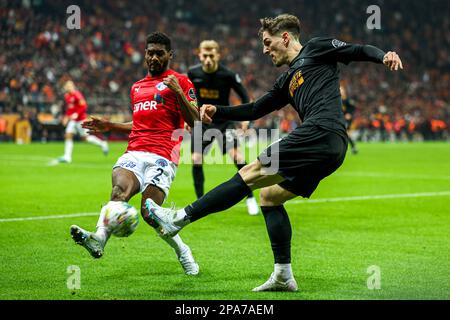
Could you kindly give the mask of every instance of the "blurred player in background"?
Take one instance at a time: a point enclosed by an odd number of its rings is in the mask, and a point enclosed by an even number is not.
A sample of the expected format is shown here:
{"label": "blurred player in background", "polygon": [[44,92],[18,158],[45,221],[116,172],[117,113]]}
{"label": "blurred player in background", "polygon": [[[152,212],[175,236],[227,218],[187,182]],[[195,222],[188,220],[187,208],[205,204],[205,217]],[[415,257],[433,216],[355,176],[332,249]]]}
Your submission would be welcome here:
{"label": "blurred player in background", "polygon": [[344,118],[345,118],[348,137],[349,142],[351,146],[351,149],[353,154],[357,154],[358,152],[355,141],[351,138],[350,131],[356,109],[353,99],[351,99],[348,97],[346,88],[341,84],[340,89],[341,96],[342,100],[342,109],[344,113]]}
{"label": "blurred player in background", "polygon": [[[235,91],[240,98],[242,103],[249,103],[249,98],[246,90],[242,84],[239,75],[220,64],[220,54],[219,44],[213,40],[205,40],[200,43],[199,48],[199,57],[201,64],[191,67],[188,72],[188,76],[194,84],[198,96],[199,104],[229,105],[231,89]],[[234,121],[222,120],[213,120],[212,124],[202,124],[202,132],[196,129],[192,130],[191,135],[191,149],[193,166],[192,170],[195,190],[198,199],[204,195],[204,183],[203,158],[206,152],[209,151],[215,137],[206,138],[204,134],[207,129],[215,129],[221,131],[221,139],[217,141],[223,154],[228,153],[238,169],[239,170],[246,165],[245,159],[238,148],[238,140],[234,130],[236,125]],[[255,215],[259,213],[259,208],[256,200],[251,191],[248,195],[246,202],[249,215]],[[244,131],[248,126],[248,121],[242,124]]]}
{"label": "blurred player in background", "polygon": [[87,104],[85,99],[81,92],[78,90],[73,82],[69,80],[64,84],[63,89],[65,93],[66,111],[62,121],[63,126],[65,126],[65,144],[64,155],[56,159],[61,163],[72,163],[73,143],[73,138],[75,134],[79,135],[81,139],[95,145],[99,146],[105,155],[107,155],[109,150],[107,142],[93,135],[88,134],[86,129],[82,128],[82,123],[87,119]]}
{"label": "blurred player in background", "polygon": [[[182,138],[172,139],[172,133],[178,129],[183,130],[185,121],[191,127],[199,118],[195,90],[191,82],[187,77],[169,69],[169,63],[173,56],[170,39],[163,33],[156,32],[148,35],[145,53],[145,59],[148,69],[148,75],[143,79],[135,83],[131,88],[130,96],[133,109],[132,122],[126,123],[115,123],[97,118],[84,122],[83,127],[95,132],[115,131],[129,134],[127,151],[121,156],[113,167],[112,178],[112,190],[110,202],[119,201],[127,202],[135,195],[141,191],[141,213],[145,221],[155,228],[157,227],[149,217],[145,204],[145,199],[151,199],[157,203],[162,204],[168,196],[170,186],[175,178]],[[94,258],[100,258],[103,254],[105,246],[111,234],[104,222],[103,210],[98,220],[96,233],[89,232],[75,225],[71,227],[71,234],[76,243],[85,247]],[[190,249],[178,235],[173,237],[162,237],[174,250],[186,274],[195,276],[200,271]]]}

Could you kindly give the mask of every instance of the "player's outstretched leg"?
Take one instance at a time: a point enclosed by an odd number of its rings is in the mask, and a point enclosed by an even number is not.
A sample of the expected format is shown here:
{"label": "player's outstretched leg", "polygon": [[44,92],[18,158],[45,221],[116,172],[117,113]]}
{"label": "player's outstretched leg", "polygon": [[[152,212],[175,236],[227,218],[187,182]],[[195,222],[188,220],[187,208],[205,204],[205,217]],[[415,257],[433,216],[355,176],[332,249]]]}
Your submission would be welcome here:
{"label": "player's outstretched leg", "polygon": [[[238,171],[245,167],[247,164],[244,160],[244,159],[238,148],[233,148],[228,151],[228,152],[235,164],[238,169]],[[250,191],[247,197],[246,202],[248,213],[250,215],[258,215],[259,213],[259,207],[257,202],[254,196],[252,191]],[[236,141],[235,144],[237,143]]]}
{"label": "player's outstretched leg", "polygon": [[260,161],[256,160],[242,169],[228,181],[218,186],[207,193],[200,199],[182,209],[178,210],[161,208],[153,201],[147,201],[146,204],[150,217],[156,221],[159,226],[160,232],[165,235],[175,235],[185,226],[212,213],[223,211],[233,206],[247,196],[251,190],[250,185],[255,189],[283,182],[284,178],[278,175],[263,175]]}
{"label": "player's outstretched leg", "polygon": [[[159,234],[162,239],[175,251],[177,258],[181,265],[186,275],[197,275],[199,272],[199,266],[195,260],[193,256],[192,252],[188,245],[184,243],[179,235],[167,236]],[[141,204],[141,213],[144,220],[158,233],[158,229],[159,225],[153,220],[149,218],[148,211],[146,207],[146,201],[154,199],[156,201],[161,204],[164,202],[165,194],[157,187],[153,185],[149,185],[143,193]]]}
{"label": "player's outstretched leg", "polygon": [[72,134],[68,133],[66,133],[65,136],[64,155],[58,158],[57,161],[60,163],[70,163],[72,162],[73,142],[73,138]]}
{"label": "player's outstretched leg", "polygon": [[102,151],[105,156],[108,155],[109,151],[109,147],[107,141],[102,140],[97,137],[93,135],[87,135],[85,138],[87,142],[98,146],[100,147]]}

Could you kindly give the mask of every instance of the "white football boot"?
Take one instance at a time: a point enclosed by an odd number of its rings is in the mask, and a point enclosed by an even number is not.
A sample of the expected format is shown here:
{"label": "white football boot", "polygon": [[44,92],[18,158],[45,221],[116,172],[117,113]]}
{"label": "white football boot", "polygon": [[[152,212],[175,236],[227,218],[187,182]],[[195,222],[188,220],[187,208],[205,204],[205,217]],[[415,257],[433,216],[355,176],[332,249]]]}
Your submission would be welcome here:
{"label": "white football boot", "polygon": [[173,209],[169,209],[163,208],[157,205],[152,199],[148,198],[145,203],[151,219],[153,219],[159,226],[158,230],[162,236],[174,236],[183,228],[176,225],[175,222],[177,219],[177,210]]}
{"label": "white football boot", "polygon": [[82,246],[90,253],[92,257],[97,258],[102,257],[104,248],[103,244],[94,233],[85,230],[73,224],[70,228],[70,232],[73,239],[76,243]]}
{"label": "white football boot", "polygon": [[279,291],[292,292],[298,291],[298,287],[295,279],[293,278],[290,279],[284,282],[282,281],[276,280],[275,275],[275,273],[272,273],[270,277],[265,283],[260,286],[257,287],[252,290],[254,292],[275,291]]}
{"label": "white football boot", "polygon": [[197,275],[199,272],[199,266],[196,262],[190,249],[186,244],[182,252],[178,257],[178,259],[186,275]]}
{"label": "white football boot", "polygon": [[246,199],[246,203],[249,215],[258,215],[259,211],[259,207],[257,202],[255,198],[256,197],[251,197]]}

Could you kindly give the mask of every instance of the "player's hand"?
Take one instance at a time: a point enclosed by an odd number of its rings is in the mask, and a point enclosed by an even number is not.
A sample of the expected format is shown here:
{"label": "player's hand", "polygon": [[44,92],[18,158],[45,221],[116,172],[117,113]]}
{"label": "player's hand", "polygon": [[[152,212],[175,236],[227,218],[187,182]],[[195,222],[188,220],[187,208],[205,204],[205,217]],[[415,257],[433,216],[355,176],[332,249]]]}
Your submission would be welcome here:
{"label": "player's hand", "polygon": [[184,128],[187,132],[191,133],[191,128],[185,121],[184,126]]}
{"label": "player's hand", "polygon": [[200,110],[200,118],[202,122],[208,124],[212,123],[212,119],[214,114],[216,113],[217,109],[214,105],[207,104],[203,104]]}
{"label": "player's hand", "polygon": [[183,94],[183,91],[179,84],[178,80],[174,75],[170,75],[163,79],[163,83],[170,89],[174,92],[178,94]]}
{"label": "player's hand", "polygon": [[89,133],[97,133],[106,132],[110,130],[109,123],[109,121],[95,117],[91,117],[91,119],[86,121],[82,123],[82,127],[89,130],[88,134]]}
{"label": "player's hand", "polygon": [[383,64],[388,67],[391,71],[396,71],[403,68],[402,62],[400,58],[396,52],[394,52],[388,51],[390,52],[386,53],[383,59]]}

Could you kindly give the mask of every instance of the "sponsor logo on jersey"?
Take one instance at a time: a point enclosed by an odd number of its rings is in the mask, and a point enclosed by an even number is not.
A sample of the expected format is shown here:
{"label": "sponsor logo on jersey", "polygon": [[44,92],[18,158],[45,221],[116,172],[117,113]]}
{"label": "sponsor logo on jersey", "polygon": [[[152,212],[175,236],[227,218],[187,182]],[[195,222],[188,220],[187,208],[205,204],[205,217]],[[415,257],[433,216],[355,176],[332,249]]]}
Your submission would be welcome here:
{"label": "sponsor logo on jersey", "polygon": [[133,113],[141,111],[157,110],[157,102],[153,100],[154,101],[149,101],[141,102],[134,104],[133,109]]}
{"label": "sponsor logo on jersey", "polygon": [[297,71],[290,81],[289,90],[291,97],[293,97],[296,90],[304,83],[304,79],[301,71]]}
{"label": "sponsor logo on jersey", "polygon": [[140,89],[140,86],[136,88],[134,88],[136,94],[137,93],[138,93]]}
{"label": "sponsor logo on jersey", "polygon": [[338,48],[346,45],[348,44],[344,42],[336,39],[333,39],[332,42],[333,47],[336,48]]}
{"label": "sponsor logo on jersey", "polygon": [[200,93],[200,97],[204,99],[219,99],[220,93],[219,95],[219,90],[214,89],[200,88],[199,93]]}
{"label": "sponsor logo on jersey", "polygon": [[157,166],[164,167],[168,166],[168,164],[167,160],[163,159],[159,159],[155,162]]}
{"label": "sponsor logo on jersey", "polygon": [[132,168],[136,167],[137,164],[135,162],[127,160],[127,161],[120,162],[119,165],[120,167],[125,168]]}
{"label": "sponsor logo on jersey", "polygon": [[161,82],[156,85],[156,89],[159,89],[157,90],[162,91],[166,89],[168,87],[162,82]]}

